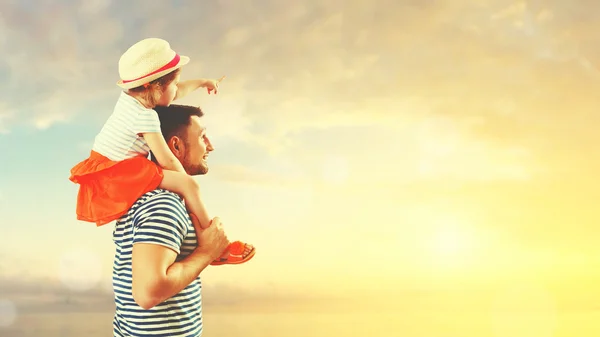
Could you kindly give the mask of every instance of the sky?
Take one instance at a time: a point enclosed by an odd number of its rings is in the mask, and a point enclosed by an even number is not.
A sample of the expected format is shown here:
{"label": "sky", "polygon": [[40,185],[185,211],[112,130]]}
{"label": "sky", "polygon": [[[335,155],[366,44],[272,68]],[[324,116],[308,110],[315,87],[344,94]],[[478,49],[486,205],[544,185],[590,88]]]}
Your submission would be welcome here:
{"label": "sky", "polygon": [[0,176],[0,280],[10,291],[26,284],[56,284],[57,289],[76,290],[98,288],[110,291],[110,271],[114,247],[111,238],[112,225],[99,228],[75,219],[76,186],[68,180],[69,169],[87,156],[94,138],[114,106],[119,93],[117,61],[131,44],[149,36],[167,39],[175,51],[192,59],[182,72],[182,79],[226,77],[217,96],[198,91],[177,103],[201,105],[215,149],[210,158],[210,173],[199,178],[210,213],[221,217],[229,236],[255,244],[258,255],[249,264],[206,270],[207,289],[237,289],[248,293],[289,295],[402,297],[403,292],[436,289],[505,289],[525,283],[555,301],[589,308],[597,306],[600,255],[598,217],[594,205],[600,197],[597,106],[600,102],[600,51],[597,47],[599,2],[583,1],[422,0],[328,1],[179,1],[150,3],[141,1],[4,1],[0,5],[0,154],[2,169]]}

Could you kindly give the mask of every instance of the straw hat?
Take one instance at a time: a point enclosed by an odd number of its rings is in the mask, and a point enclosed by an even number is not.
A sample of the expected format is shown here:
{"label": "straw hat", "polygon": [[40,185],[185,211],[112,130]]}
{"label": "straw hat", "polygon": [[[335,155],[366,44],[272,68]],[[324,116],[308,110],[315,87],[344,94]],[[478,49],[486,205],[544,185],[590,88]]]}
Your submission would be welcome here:
{"label": "straw hat", "polygon": [[129,48],[121,57],[119,61],[119,74],[121,79],[116,84],[125,89],[129,89],[137,87],[150,82],[171,72],[185,65],[190,61],[189,57],[178,54],[170,48],[169,43],[163,39],[155,38],[148,38],[140,41]]}

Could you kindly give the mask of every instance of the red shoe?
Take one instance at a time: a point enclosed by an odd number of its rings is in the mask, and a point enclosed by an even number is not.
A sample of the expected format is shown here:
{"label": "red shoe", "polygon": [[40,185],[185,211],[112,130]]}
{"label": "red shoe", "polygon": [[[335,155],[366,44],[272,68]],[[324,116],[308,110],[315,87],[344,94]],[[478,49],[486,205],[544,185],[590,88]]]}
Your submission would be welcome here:
{"label": "red shoe", "polygon": [[221,257],[210,264],[212,265],[237,264],[245,263],[254,257],[256,249],[252,245],[244,243],[240,241],[234,241],[236,242],[231,242],[228,248],[229,255],[226,257]]}

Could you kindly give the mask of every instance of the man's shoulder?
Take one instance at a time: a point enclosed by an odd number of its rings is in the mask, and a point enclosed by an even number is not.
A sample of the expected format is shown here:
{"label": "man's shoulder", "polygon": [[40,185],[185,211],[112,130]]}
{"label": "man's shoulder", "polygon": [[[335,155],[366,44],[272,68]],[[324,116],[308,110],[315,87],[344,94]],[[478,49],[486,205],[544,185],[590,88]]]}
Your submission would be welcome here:
{"label": "man's shoulder", "polygon": [[146,193],[138,199],[131,209],[134,213],[147,212],[154,210],[171,211],[179,212],[183,211],[187,212],[182,198],[175,193],[164,189],[156,189]]}

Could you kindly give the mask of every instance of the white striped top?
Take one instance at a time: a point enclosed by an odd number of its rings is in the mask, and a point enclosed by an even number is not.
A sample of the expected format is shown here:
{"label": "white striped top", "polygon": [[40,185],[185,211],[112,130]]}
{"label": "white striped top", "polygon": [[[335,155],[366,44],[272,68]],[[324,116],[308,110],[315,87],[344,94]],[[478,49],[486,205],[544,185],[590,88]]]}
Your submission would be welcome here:
{"label": "white striped top", "polygon": [[120,96],[112,113],[95,139],[92,149],[110,159],[115,161],[119,161],[138,156],[148,157],[150,149],[143,137],[139,134],[149,132],[161,132],[160,125],[160,121],[156,112],[143,106],[138,100],[122,91]]}
{"label": "white striped top", "polygon": [[132,274],[131,263],[133,245],[137,243],[147,243],[160,245],[170,248],[178,253],[176,261],[180,261],[191,253],[197,245],[196,233],[182,199],[174,193],[162,189],[158,189],[144,194],[123,217],[117,221],[113,233],[113,240],[116,246],[112,275],[116,309],[113,321],[113,337],[144,337],[148,336],[191,337],[201,337],[203,328],[202,313],[201,281],[199,277],[176,295],[150,309],[146,310],[137,305],[132,296]]}

